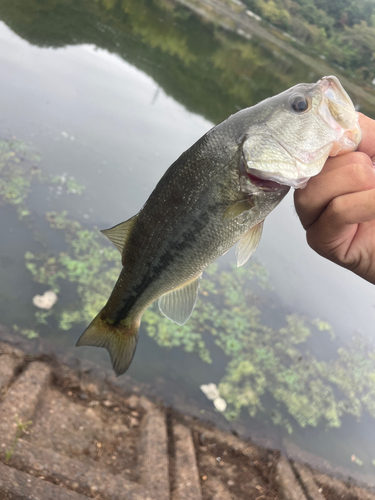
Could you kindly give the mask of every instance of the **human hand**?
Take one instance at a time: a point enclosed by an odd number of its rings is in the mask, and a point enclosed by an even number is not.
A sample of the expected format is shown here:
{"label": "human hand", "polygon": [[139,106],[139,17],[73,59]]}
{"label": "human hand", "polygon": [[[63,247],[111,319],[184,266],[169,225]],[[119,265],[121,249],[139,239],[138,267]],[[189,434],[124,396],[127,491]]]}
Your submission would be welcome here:
{"label": "human hand", "polygon": [[375,285],[375,168],[375,121],[360,113],[359,120],[363,136],[357,151],[328,159],[320,174],[310,179],[304,189],[295,190],[294,199],[297,213],[305,230],[308,244],[318,253],[324,257],[352,271]]}

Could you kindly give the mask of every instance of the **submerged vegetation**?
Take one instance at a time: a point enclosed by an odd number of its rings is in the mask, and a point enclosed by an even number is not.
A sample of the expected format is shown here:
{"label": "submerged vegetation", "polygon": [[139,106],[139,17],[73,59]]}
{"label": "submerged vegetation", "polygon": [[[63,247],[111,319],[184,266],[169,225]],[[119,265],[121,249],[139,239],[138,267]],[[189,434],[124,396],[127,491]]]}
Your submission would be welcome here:
{"label": "submerged vegetation", "polygon": [[[143,316],[142,329],[161,346],[169,349],[177,347],[198,355],[204,363],[213,363],[212,345],[218,347],[228,360],[225,375],[218,383],[220,394],[227,404],[224,414],[228,420],[236,419],[244,410],[253,418],[271,419],[274,424],[283,426],[290,434],[296,426],[315,426],[340,427],[344,415],[352,415],[359,420],[365,411],[375,419],[375,349],[363,338],[354,338],[350,345],[340,347],[332,360],[321,361],[309,352],[309,342],[316,336],[324,343],[330,343],[334,336],[331,326],[322,320],[306,318],[292,313],[279,318],[279,325],[271,327],[266,317],[269,301],[264,303],[267,294],[274,299],[265,268],[254,260],[239,269],[219,269],[216,263],[209,267],[202,281],[197,306],[190,320],[184,326],[178,326],[161,315],[154,304]],[[31,338],[36,337],[38,328],[57,325],[60,330],[68,330],[76,325],[83,328],[105,304],[120,270],[119,252],[110,246],[96,229],[84,227],[66,213],[47,212],[45,218],[51,229],[63,236],[65,248],[60,252],[50,249],[36,253],[25,252],[25,265],[35,281],[44,285],[66,299],[60,301],[49,311],[37,311],[30,324],[16,327],[17,331]],[[30,211],[27,206],[27,197],[32,180],[49,184],[37,166],[38,156],[29,154],[27,146],[19,142],[0,141],[1,188],[0,203],[9,203],[15,207],[21,220]],[[53,185],[66,186],[66,178],[60,177],[48,179]],[[74,181],[76,193],[81,191],[79,184]]]}
{"label": "submerged vegetation", "polygon": [[39,168],[40,156],[23,142],[18,140],[0,140],[0,206],[7,205],[11,205],[16,208],[19,218],[23,219],[30,215],[30,209],[26,206],[25,201],[31,190],[33,181],[48,186],[51,192],[70,194],[82,194],[84,188],[72,177],[67,177],[66,175],[56,176],[44,176]]}
{"label": "submerged vegetation", "polygon": [[32,180],[36,177],[40,182],[41,178],[41,173],[37,165],[40,159],[38,155],[30,150],[22,141],[15,140],[9,141],[4,141],[0,140],[0,206],[8,204],[12,205],[16,208],[19,218],[22,219],[30,214],[29,209],[25,206],[25,201],[30,191]]}
{"label": "submerged vegetation", "polygon": [[[112,290],[114,283],[118,276],[120,266],[118,249],[103,245],[103,238],[98,231],[83,228],[80,223],[67,217],[67,213],[48,212],[45,217],[51,228],[63,232],[67,247],[66,251],[52,256],[42,253],[35,255],[30,252],[25,253],[26,267],[33,276],[35,281],[48,285],[50,289],[58,293],[65,282],[75,283],[77,295],[76,301],[71,301],[70,306],[58,312],[58,327],[63,330],[68,330],[76,323],[89,323],[104,305]],[[38,316],[37,320],[41,323],[45,322],[48,315],[53,314],[51,311]]]}

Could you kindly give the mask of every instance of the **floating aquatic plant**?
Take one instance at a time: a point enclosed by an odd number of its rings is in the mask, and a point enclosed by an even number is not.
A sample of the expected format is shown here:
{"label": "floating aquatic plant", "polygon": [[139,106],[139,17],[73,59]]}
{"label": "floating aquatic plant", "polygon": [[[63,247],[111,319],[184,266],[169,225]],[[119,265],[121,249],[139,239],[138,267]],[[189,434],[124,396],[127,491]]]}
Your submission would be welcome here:
{"label": "floating aquatic plant", "polygon": [[[30,252],[26,252],[25,257],[26,267],[33,276],[34,280],[47,285],[58,294],[63,282],[76,283],[78,299],[71,307],[60,312],[58,320],[60,329],[68,330],[76,323],[88,323],[104,305],[118,276],[120,267],[118,250],[102,244],[104,239],[98,231],[83,228],[80,223],[67,217],[67,212],[58,213],[54,212],[47,212],[46,219],[52,228],[63,232],[66,243],[66,250],[53,256],[42,254],[35,255]],[[42,316],[44,321],[47,316]]]}
{"label": "floating aquatic plant", "polygon": [[[375,418],[375,350],[359,338],[349,346],[339,349],[337,358],[327,362],[318,361],[306,348],[308,338],[319,331],[327,334],[326,342],[330,342],[333,332],[329,324],[318,319],[310,319],[293,314],[287,315],[282,326],[276,330],[264,323],[257,295],[253,290],[257,288],[269,288],[266,269],[254,260],[245,267],[221,271],[213,264],[204,275],[196,308],[190,320],[181,327],[162,316],[155,305],[147,310],[143,319],[143,329],[161,346],[167,348],[179,347],[188,352],[196,352],[204,362],[212,363],[212,355],[207,346],[208,336],[212,336],[214,342],[228,358],[226,374],[219,384],[220,394],[227,404],[225,415],[230,420],[236,419],[244,409],[253,417],[267,418],[270,412],[263,402],[265,398],[272,397],[274,408],[270,417],[274,425],[282,425],[291,434],[295,425],[316,427],[322,422],[328,427],[340,427],[343,415],[350,414],[360,418],[365,409]],[[87,324],[104,305],[120,270],[118,251],[108,246],[98,231],[86,229],[63,213],[48,213],[46,217],[52,228],[63,232],[67,246],[65,251],[52,256],[25,253],[26,265],[36,281],[43,283],[59,292],[64,281],[76,284],[78,300],[69,308],[58,312],[58,322],[61,329],[68,330],[75,324]]]}
{"label": "floating aquatic plant", "polygon": [[16,207],[20,220],[31,213],[24,203],[30,191],[31,182],[35,177],[40,181],[40,169],[36,166],[40,159],[38,155],[30,150],[23,141],[13,140],[6,141],[0,139],[0,205],[10,204]]}
{"label": "floating aquatic plant", "polygon": [[33,181],[49,186],[52,191],[55,189],[57,194],[82,194],[84,188],[74,177],[65,175],[59,176],[49,176],[43,175],[39,166],[40,156],[25,143],[19,140],[6,140],[0,139],[0,206],[8,204],[15,206],[20,220],[30,215],[30,209],[25,203],[26,198],[30,192]]}
{"label": "floating aquatic plant", "polygon": [[18,333],[25,336],[26,337],[30,340],[38,337],[40,335],[35,330],[27,328],[21,328],[17,325],[13,325],[13,330]]}
{"label": "floating aquatic plant", "polygon": [[[238,269],[219,269],[217,264],[211,265],[204,274],[196,308],[190,320],[184,326],[178,326],[162,316],[154,304],[143,316],[143,329],[162,347],[169,349],[179,347],[190,353],[197,353],[203,362],[212,363],[212,353],[208,347],[214,343],[228,358],[226,373],[218,385],[220,396],[226,403],[224,414],[229,421],[235,419],[245,410],[253,418],[269,419],[291,433],[296,426],[317,426],[322,423],[329,427],[340,427],[343,415],[348,414],[360,419],[365,410],[375,419],[375,350],[364,337],[357,336],[351,343],[338,349],[337,356],[329,361],[320,361],[308,351],[308,341],[314,335],[326,334],[326,342],[330,342],[334,335],[332,328],[325,320],[305,318],[293,313],[279,319],[279,326],[271,327],[263,316],[260,291],[265,290],[272,295],[267,270],[253,258],[249,263]],[[75,294],[67,306],[61,307],[61,300],[49,311],[36,310],[34,323],[48,325],[53,319],[61,330],[68,330],[76,324],[84,328],[105,304],[119,273],[121,265],[118,251],[110,246],[96,228],[84,227],[65,212],[48,212],[45,217],[51,229],[63,235],[65,242],[64,251],[25,252],[25,265],[35,281],[47,286],[57,294],[61,294],[68,283],[75,285]],[[38,157],[18,141],[0,141],[0,204],[8,203],[16,207],[20,220],[28,213],[27,198],[32,182],[49,183],[37,167]],[[83,191],[74,184],[67,184],[66,176],[52,178],[52,185],[58,190],[61,185],[66,193]],[[32,338],[37,335],[36,328],[30,326],[16,327],[20,333]]]}

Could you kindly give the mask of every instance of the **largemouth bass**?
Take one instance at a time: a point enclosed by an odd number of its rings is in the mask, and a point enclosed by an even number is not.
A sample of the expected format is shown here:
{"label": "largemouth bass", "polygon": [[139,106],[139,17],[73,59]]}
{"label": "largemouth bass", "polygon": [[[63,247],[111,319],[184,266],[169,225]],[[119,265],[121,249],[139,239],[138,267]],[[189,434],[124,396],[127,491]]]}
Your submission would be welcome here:
{"label": "largemouth bass", "polygon": [[238,267],[246,262],[257,247],[261,237],[264,219],[284,198],[291,186],[296,188],[303,187],[310,177],[320,172],[328,156],[355,150],[361,139],[361,133],[353,103],[337,79],[333,76],[324,78],[313,84],[299,84],[280,94],[235,114],[209,131],[170,166],[139,213],[130,219],[102,232],[114,243],[121,253],[123,269],[108,301],[77,342],[78,346],[87,345],[105,347],[109,352],[116,376],[123,374],[130,365],[136,348],[141,317],[147,307],[158,298],[161,312],[180,326],[188,320],[195,306],[201,275],[207,266],[237,243],[236,252]]}

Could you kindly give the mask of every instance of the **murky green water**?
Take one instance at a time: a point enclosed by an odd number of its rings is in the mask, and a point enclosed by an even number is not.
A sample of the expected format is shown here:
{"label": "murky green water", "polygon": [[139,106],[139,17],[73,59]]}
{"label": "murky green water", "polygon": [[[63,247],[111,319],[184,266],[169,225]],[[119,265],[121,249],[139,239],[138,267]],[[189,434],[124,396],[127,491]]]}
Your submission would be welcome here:
{"label": "murky green water", "polygon": [[[203,21],[175,2],[126,0],[26,2],[2,1],[0,7],[0,200],[1,207],[0,290],[1,322],[31,337],[38,335],[52,343],[56,349],[109,367],[108,353],[100,349],[74,349],[77,338],[108,295],[119,268],[119,255],[97,231],[129,218],[138,211],[167,167],[211,126],[239,110],[301,81],[315,81],[321,76],[264,40],[246,39]],[[137,353],[128,375],[144,383],[167,402],[200,415],[297,456],[301,451],[308,460],[375,482],[375,353],[374,346],[375,294],[373,286],[317,256],[308,248],[289,196],[267,220],[261,244],[252,263],[237,271],[230,268],[235,256],[231,251],[205,277],[197,308],[189,322],[182,329],[164,319],[154,308],[144,316]],[[211,382],[217,384],[228,406],[222,416],[205,397],[198,387]],[[54,288],[60,300],[46,313],[32,305],[32,297]],[[374,117],[375,109],[361,108]]]}

